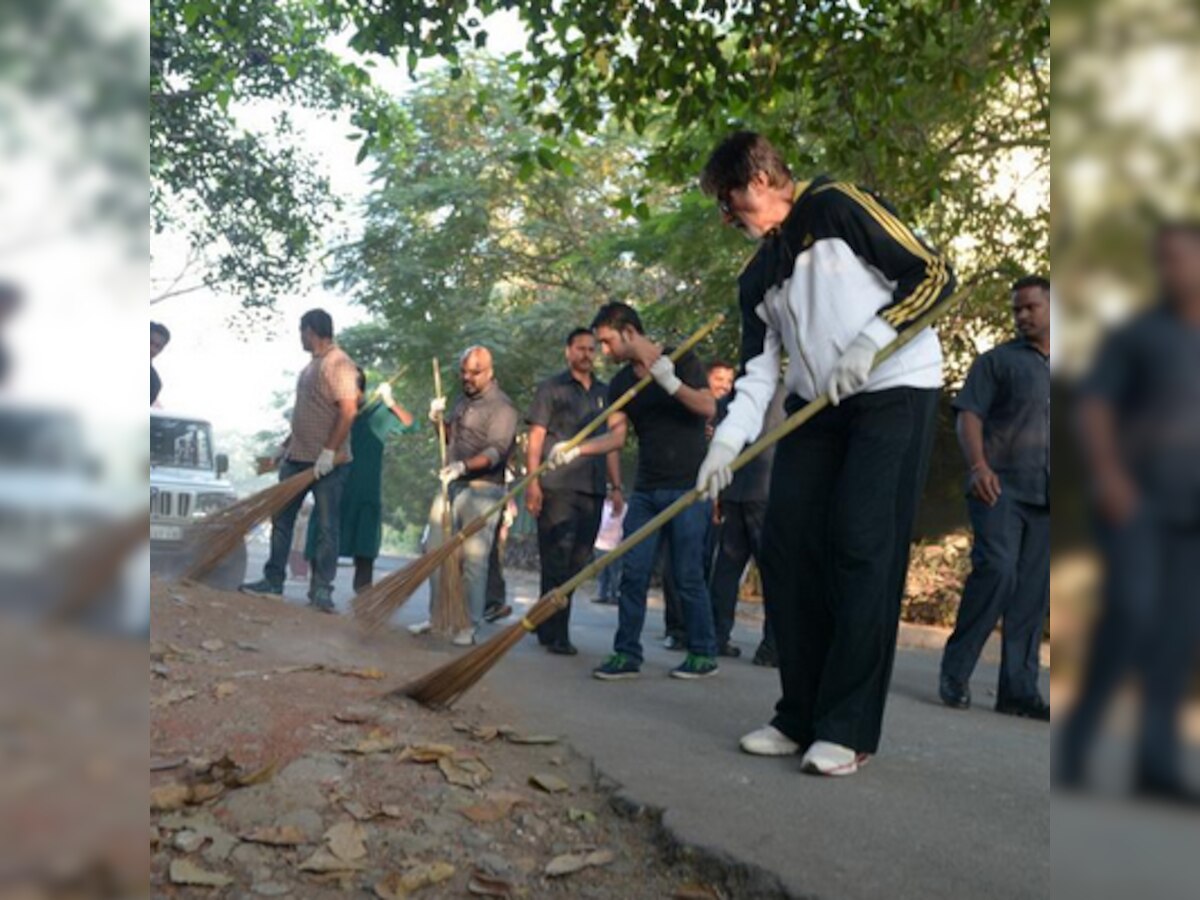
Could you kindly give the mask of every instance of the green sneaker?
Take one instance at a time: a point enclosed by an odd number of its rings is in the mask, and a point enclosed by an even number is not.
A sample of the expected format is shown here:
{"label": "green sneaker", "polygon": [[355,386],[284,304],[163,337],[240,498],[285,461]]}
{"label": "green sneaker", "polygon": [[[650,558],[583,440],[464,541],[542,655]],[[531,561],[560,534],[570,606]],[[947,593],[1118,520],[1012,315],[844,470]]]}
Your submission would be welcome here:
{"label": "green sneaker", "polygon": [[613,653],[599,666],[592,671],[593,678],[604,680],[615,680],[636,678],[640,672],[640,665],[622,653]]}
{"label": "green sneaker", "polygon": [[255,582],[241,584],[238,588],[239,592],[260,596],[271,597],[281,597],[283,593],[283,589],[282,585],[276,584],[264,578]]}
{"label": "green sneaker", "polygon": [[720,670],[715,658],[691,653],[689,651],[683,663],[669,673],[671,677],[683,679],[696,679],[708,677],[714,675]]}

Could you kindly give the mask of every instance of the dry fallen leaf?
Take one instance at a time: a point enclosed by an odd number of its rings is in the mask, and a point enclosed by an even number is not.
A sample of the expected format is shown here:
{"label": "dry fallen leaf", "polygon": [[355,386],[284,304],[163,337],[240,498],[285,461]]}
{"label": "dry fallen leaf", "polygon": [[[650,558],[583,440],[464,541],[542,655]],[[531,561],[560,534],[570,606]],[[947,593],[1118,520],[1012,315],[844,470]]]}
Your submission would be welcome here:
{"label": "dry fallen leaf", "polygon": [[322,847],[316,851],[307,859],[299,864],[300,871],[320,873],[342,872],[359,870],[363,868],[363,864],[359,862],[352,862],[341,859]]}
{"label": "dry fallen leaf", "polygon": [[358,822],[340,822],[329,829],[324,833],[324,838],[331,852],[340,859],[349,862],[353,862],[364,858],[367,852],[365,845],[366,831]]}
{"label": "dry fallen leaf", "polygon": [[723,900],[722,896],[716,889],[706,885],[695,883],[688,883],[678,887],[673,895],[673,900]]}
{"label": "dry fallen leaf", "polygon": [[224,641],[220,639],[207,639],[209,640],[202,641],[200,645],[203,650],[210,652],[218,652],[226,647]]}
{"label": "dry fallen leaf", "polygon": [[337,721],[346,724],[365,724],[374,721],[375,716],[372,712],[353,710],[337,711],[333,714],[333,718]]}
{"label": "dry fallen leaf", "polygon": [[365,821],[374,817],[376,813],[369,809],[364,805],[356,801],[343,799],[341,803],[342,808],[354,818],[359,821]]}
{"label": "dry fallen leaf", "polygon": [[196,690],[188,688],[175,688],[160,694],[150,700],[150,708],[159,708],[188,700],[196,696]]}
{"label": "dry fallen leaf", "polygon": [[270,826],[266,827],[260,827],[241,835],[242,841],[278,846],[293,846],[303,844],[307,842],[305,834],[295,826]]}
{"label": "dry fallen leaf", "polygon": [[550,877],[560,877],[577,872],[587,867],[588,863],[585,856],[580,854],[563,854],[552,859],[544,868],[544,874]]}
{"label": "dry fallen leaf", "polygon": [[273,761],[259,769],[249,773],[236,776],[234,785],[229,786],[246,787],[262,783],[270,780],[274,775],[278,767],[278,761]]}
{"label": "dry fallen leaf", "polygon": [[474,895],[491,897],[510,898],[513,893],[513,887],[511,883],[503,879],[477,870],[473,872],[468,883],[468,892]]}
{"label": "dry fallen leaf", "polygon": [[186,859],[176,859],[171,862],[169,869],[169,876],[172,883],[176,884],[215,887],[224,887],[232,883],[233,879],[227,876],[202,869],[194,863]]}
{"label": "dry fallen leaf", "polygon": [[567,810],[568,820],[573,823],[583,822],[588,823],[594,822],[596,818],[595,814],[590,811],[572,807]]}
{"label": "dry fallen leaf", "polygon": [[585,859],[586,863],[589,867],[597,867],[607,865],[615,860],[615,855],[612,850],[603,849],[593,851],[587,855]]}
{"label": "dry fallen leaf", "polygon": [[403,873],[391,873],[375,886],[375,893],[383,900],[400,900],[425,887],[445,881],[452,877],[455,871],[454,866],[445,862],[420,863]]}
{"label": "dry fallen leaf", "polygon": [[451,756],[457,751],[452,745],[432,743],[425,743],[409,746],[404,753],[404,757],[418,763],[433,763],[444,757]]}
{"label": "dry fallen leaf", "polygon": [[375,667],[368,667],[366,668],[340,668],[330,670],[337,674],[364,679],[373,680],[380,680],[385,677],[385,673],[381,670]]}
{"label": "dry fallen leaf", "polygon": [[400,806],[392,804],[383,804],[380,808],[380,812],[385,816],[392,818],[403,818],[403,812]]}
{"label": "dry fallen leaf", "polygon": [[530,776],[529,783],[549,793],[554,793],[569,791],[569,784],[564,780],[556,775],[545,773],[538,773]]}
{"label": "dry fallen leaf", "polygon": [[355,744],[340,748],[341,750],[362,755],[393,751],[400,745],[395,737],[380,729],[374,729],[366,737],[362,738]]}
{"label": "dry fallen leaf", "polygon": [[237,686],[231,682],[222,682],[215,685],[214,692],[216,699],[223,699],[237,692]]}
{"label": "dry fallen leaf", "polygon": [[477,788],[490,779],[492,775],[491,770],[480,760],[472,757],[444,756],[438,760],[438,765],[443,774],[450,783],[469,788]]}
{"label": "dry fallen leaf", "polygon": [[150,792],[150,800],[151,810],[162,811],[178,809],[184,806],[191,799],[192,791],[189,786],[176,783],[168,783],[152,788]]}
{"label": "dry fallen leaf", "polygon": [[192,786],[189,802],[193,804],[200,804],[206,802],[219,796],[224,792],[225,786],[220,783],[201,783]]}
{"label": "dry fallen leaf", "polygon": [[511,732],[506,735],[506,738],[510,743],[524,745],[547,745],[559,743],[560,738],[554,735],[536,734],[527,735]]}
{"label": "dry fallen leaf", "polygon": [[524,802],[524,798],[517,794],[506,793],[494,795],[482,803],[458,810],[461,814],[476,824],[485,824],[495,822],[507,816],[515,805]]}

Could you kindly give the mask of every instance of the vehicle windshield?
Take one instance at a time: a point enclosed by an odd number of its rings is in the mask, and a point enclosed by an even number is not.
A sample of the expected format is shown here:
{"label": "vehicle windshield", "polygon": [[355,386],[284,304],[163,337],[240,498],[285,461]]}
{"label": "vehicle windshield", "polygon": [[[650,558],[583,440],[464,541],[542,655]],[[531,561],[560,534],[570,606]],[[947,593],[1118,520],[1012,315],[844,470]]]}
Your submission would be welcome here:
{"label": "vehicle windshield", "polygon": [[151,465],[207,470],[213,468],[211,429],[207,422],[159,416],[152,416],[151,420],[150,449]]}
{"label": "vehicle windshield", "polygon": [[0,468],[32,468],[50,470],[67,470],[79,468],[83,450],[82,437],[78,424],[71,416],[52,411],[32,410],[2,410],[0,414]]}

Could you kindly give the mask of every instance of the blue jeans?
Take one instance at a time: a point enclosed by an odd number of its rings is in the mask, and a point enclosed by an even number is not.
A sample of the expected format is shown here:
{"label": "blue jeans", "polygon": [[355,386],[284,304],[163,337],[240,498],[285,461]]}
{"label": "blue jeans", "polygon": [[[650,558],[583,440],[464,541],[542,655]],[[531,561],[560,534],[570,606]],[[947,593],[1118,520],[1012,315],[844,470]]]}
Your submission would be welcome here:
{"label": "blue jeans", "polygon": [[[617,600],[619,596],[621,576],[624,565],[624,556],[609,565],[599,573],[598,582],[599,597],[608,600]],[[593,558],[598,559],[608,551],[595,549]]]}
{"label": "blue jeans", "polygon": [[[717,652],[711,606],[705,581],[703,556],[707,509],[706,504],[693,504],[684,510],[657,532],[625,554],[619,601],[619,625],[614,641],[614,650],[639,663],[643,660],[640,638],[645,618],[647,593],[661,532],[667,532],[670,540],[670,565],[681,604],[690,653],[714,657]],[[636,490],[630,498],[622,533],[627,538],[685,493],[687,489],[660,489],[648,491]]]}
{"label": "blue jeans", "polygon": [[[313,589],[332,590],[337,568],[340,521],[339,505],[350,466],[342,464],[315,482],[310,489],[314,498],[313,520],[316,528],[316,542],[310,579],[310,594]],[[273,584],[282,586],[286,579],[286,564],[292,543],[295,521],[306,495],[307,490],[272,518],[271,552],[263,571],[265,579]],[[282,481],[312,467],[313,463],[285,460],[280,466],[278,480]]]}
{"label": "blue jeans", "polygon": [[[476,626],[481,622],[486,602],[488,583],[488,562],[497,531],[496,524],[501,514],[498,510],[483,528],[465,541],[459,552],[462,563],[463,582],[472,623]],[[494,506],[505,494],[505,486],[481,481],[459,482],[450,485],[453,531],[456,532]],[[441,492],[435,495],[431,508],[426,553],[443,544]],[[431,577],[430,598],[436,596],[438,572]]]}

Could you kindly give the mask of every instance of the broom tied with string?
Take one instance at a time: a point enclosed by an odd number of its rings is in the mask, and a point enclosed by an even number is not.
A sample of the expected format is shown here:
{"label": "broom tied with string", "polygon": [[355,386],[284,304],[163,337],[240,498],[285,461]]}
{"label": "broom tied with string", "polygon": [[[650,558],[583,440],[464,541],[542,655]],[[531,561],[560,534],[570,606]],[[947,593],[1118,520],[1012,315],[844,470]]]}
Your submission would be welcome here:
{"label": "broom tied with string", "polygon": [[[180,576],[180,580],[198,580],[207,574],[223,559],[243,543],[247,533],[261,522],[273,517],[306,492],[317,480],[314,468],[308,468],[265,489],[232,504],[196,522],[195,526],[200,536],[191,549],[191,562]],[[372,399],[378,396],[383,383],[390,384],[400,379],[407,372],[404,366],[375,388]],[[339,453],[335,460],[336,465],[345,464],[346,454]]]}
{"label": "broom tied with string", "polygon": [[[430,625],[435,634],[450,635],[465,629],[471,624],[463,589],[460,556],[452,552],[446,558],[434,581],[435,588],[431,595],[430,614]],[[441,481],[441,512],[442,544],[450,543],[453,532],[453,516],[448,483]],[[444,416],[438,416],[437,425],[441,467],[445,468],[448,462],[447,436]],[[435,357],[433,361],[433,376],[436,399],[442,399],[443,395],[439,363]]]}
{"label": "broom tied with string", "polygon": [[[411,698],[428,707],[441,708],[451,705],[491,670],[510,649],[566,605],[571,592],[643,542],[703,495],[694,487],[660,512],[616,547],[591,563],[573,577],[539,599],[521,620],[447,664],[399,688],[392,693]],[[742,451],[731,464],[730,469],[736,472],[830,405],[828,395],[822,395],[806,405]],[[954,302],[953,296],[926,312],[876,355],[872,368],[889,358],[937,320]]]}
{"label": "broom tied with string", "polygon": [[[425,553],[402,568],[392,573],[355,597],[353,604],[353,613],[369,631],[382,626],[441,565],[445,558],[456,551],[472,536],[484,528],[492,518],[548,468],[548,460],[517,481],[511,489],[484,512],[463,527],[446,543]],[[593,419],[573,437],[562,445],[564,450],[575,448],[606,423],[609,416],[625,407],[636,395],[653,381],[653,376],[646,375]],[[668,357],[675,363],[719,326],[725,317],[719,314],[678,346]]]}

